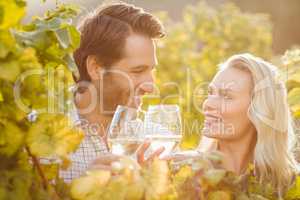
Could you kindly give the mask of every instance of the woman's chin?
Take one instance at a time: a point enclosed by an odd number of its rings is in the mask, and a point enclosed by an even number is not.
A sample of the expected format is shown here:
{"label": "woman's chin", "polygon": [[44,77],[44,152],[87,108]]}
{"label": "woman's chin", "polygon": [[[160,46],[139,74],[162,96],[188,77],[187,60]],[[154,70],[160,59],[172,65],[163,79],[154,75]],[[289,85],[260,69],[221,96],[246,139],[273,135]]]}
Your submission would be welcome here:
{"label": "woman's chin", "polygon": [[227,139],[231,138],[231,136],[225,133],[221,132],[221,131],[216,129],[216,131],[214,128],[210,128],[204,127],[201,132],[202,134],[203,135],[209,138],[220,139]]}

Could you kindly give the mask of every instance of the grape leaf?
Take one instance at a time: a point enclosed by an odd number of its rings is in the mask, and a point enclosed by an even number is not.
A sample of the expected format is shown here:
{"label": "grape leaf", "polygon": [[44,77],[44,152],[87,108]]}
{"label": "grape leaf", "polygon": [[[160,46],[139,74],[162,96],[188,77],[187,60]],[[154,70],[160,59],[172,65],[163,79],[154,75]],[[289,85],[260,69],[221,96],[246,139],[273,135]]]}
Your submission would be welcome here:
{"label": "grape leaf", "polygon": [[146,199],[154,199],[165,193],[169,189],[168,187],[169,179],[168,175],[169,171],[168,166],[166,162],[161,160],[155,159],[151,165],[146,169],[144,171],[143,177],[145,178],[146,184],[146,189],[145,193]]}
{"label": "grape leaf", "polygon": [[45,157],[58,156],[63,158],[67,156],[71,152],[75,150],[80,143],[83,136],[82,132],[72,127],[72,124],[65,116],[61,115],[47,114],[39,116],[37,121],[31,127],[28,134],[26,141],[32,153],[37,156]]}
{"label": "grape leaf", "polygon": [[[72,183],[71,188],[71,195],[74,199],[81,200],[90,199],[94,199],[88,196],[93,195],[93,193],[98,193],[96,191],[98,190],[108,182],[111,176],[110,172],[108,171],[104,171],[98,170],[100,171],[90,171],[87,175],[74,180]],[[98,198],[93,198],[96,199]]]}
{"label": "grape leaf", "polygon": [[293,200],[300,199],[300,176],[297,176],[295,180],[295,182],[293,186],[289,189],[285,195],[284,199],[289,200]]}
{"label": "grape leaf", "polygon": [[13,0],[7,0],[5,1],[0,1],[0,29],[7,29],[11,27],[15,26],[18,24],[25,14],[25,6],[24,1],[19,1],[24,3],[17,3],[17,1]]}
{"label": "grape leaf", "polygon": [[206,184],[207,183],[209,185],[214,187],[215,186],[225,177],[226,173],[226,171],[222,169],[211,169],[207,171],[206,171],[203,176],[202,178]]}
{"label": "grape leaf", "polygon": [[233,199],[231,193],[227,191],[223,191],[219,190],[219,191],[210,192],[208,195],[208,198],[206,199],[211,200],[231,200]]}
{"label": "grape leaf", "polygon": [[15,50],[15,40],[12,35],[10,31],[8,30],[0,30],[0,58],[5,58],[10,52]]}
{"label": "grape leaf", "polygon": [[11,121],[9,121],[5,119],[0,119],[0,129],[1,127],[0,136],[0,156],[11,156],[17,152],[20,148],[23,143],[23,141],[24,135],[22,131],[18,126],[18,125]]}

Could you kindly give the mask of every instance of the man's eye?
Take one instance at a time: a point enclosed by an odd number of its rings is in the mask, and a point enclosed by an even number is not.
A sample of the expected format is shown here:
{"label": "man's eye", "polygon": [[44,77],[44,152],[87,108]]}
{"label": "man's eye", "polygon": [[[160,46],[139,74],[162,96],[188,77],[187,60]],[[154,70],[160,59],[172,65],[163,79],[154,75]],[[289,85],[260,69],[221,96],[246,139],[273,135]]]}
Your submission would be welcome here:
{"label": "man's eye", "polygon": [[137,71],[132,71],[132,73],[137,73],[135,74],[140,73],[143,71],[139,70]]}
{"label": "man's eye", "polygon": [[144,71],[144,69],[135,69],[137,70],[133,70],[132,73],[140,73]]}

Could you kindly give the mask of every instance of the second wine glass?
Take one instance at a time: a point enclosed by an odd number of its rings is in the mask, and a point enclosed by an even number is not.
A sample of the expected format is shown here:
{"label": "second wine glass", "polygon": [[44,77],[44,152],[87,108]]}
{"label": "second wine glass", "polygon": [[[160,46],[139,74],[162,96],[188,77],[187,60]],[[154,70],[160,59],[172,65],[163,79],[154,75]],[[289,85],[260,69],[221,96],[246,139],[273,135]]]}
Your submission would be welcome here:
{"label": "second wine glass", "polygon": [[162,146],[166,149],[161,155],[162,157],[176,150],[181,140],[182,136],[182,125],[181,120],[180,109],[178,105],[166,105],[163,104],[159,105],[150,105],[145,115],[144,124],[144,131],[145,137],[151,141],[151,149],[155,150]]}

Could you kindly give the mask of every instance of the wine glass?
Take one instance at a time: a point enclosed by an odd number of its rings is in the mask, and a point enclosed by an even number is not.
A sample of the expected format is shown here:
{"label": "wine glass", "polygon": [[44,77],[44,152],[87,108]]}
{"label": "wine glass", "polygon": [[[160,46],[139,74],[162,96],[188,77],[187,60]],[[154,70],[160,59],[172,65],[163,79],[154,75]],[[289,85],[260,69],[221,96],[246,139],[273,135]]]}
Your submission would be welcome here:
{"label": "wine glass", "polygon": [[143,136],[142,132],[143,126],[143,122],[137,118],[138,110],[134,108],[119,105],[116,110],[109,128],[108,135],[108,142],[110,149],[113,154],[130,156],[134,155],[136,151],[139,146],[143,141]]}
{"label": "wine glass", "polygon": [[162,146],[166,149],[160,156],[161,157],[167,155],[176,150],[181,140],[182,136],[182,127],[181,120],[180,109],[178,105],[169,105],[161,104],[159,105],[150,105],[145,115],[144,122],[144,130],[145,138],[151,141],[150,151],[157,149]]}

